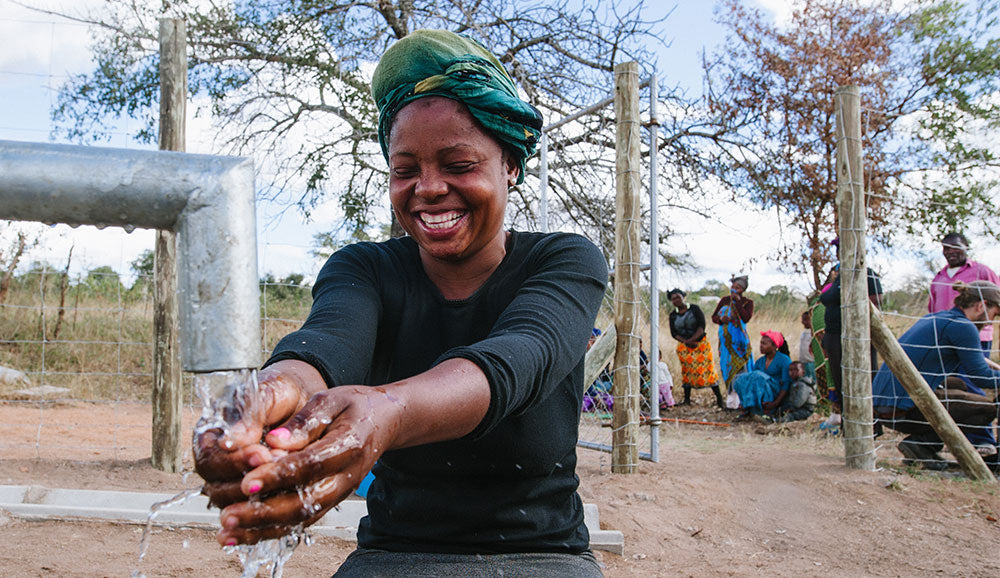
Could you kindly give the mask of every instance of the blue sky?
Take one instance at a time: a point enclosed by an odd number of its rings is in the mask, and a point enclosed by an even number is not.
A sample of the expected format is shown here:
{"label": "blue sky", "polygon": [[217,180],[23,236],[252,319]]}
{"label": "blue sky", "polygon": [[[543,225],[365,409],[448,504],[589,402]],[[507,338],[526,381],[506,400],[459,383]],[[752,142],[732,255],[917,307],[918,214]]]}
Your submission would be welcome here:
{"label": "blue sky", "polygon": [[[54,103],[55,89],[70,72],[87,71],[89,64],[87,27],[29,11],[8,0],[0,0],[0,87],[0,139],[48,142],[51,130],[50,109]],[[766,258],[777,236],[795,234],[777,228],[775,215],[763,214],[733,203],[720,203],[720,223],[686,216],[681,223],[673,223],[682,234],[673,241],[672,249],[690,253],[701,269],[682,275],[665,270],[664,285],[698,288],[708,279],[725,279],[736,271],[749,272],[755,289],[761,291],[776,283],[804,289],[807,279],[780,272]],[[713,21],[710,1],[679,0],[664,26],[668,46],[660,50],[658,64],[662,84],[679,84],[693,94],[701,91],[701,50],[722,45],[724,31]],[[313,231],[330,230],[336,219],[335,208],[315,210],[313,223],[303,224],[297,212],[290,209],[280,221],[272,218],[283,206],[259,206],[260,272],[272,272],[279,277],[295,271],[313,275],[320,265],[308,256]],[[144,249],[152,247],[152,232],[138,231],[128,235],[118,229],[103,231],[85,227],[74,230],[61,226],[45,231],[45,250],[39,249],[34,256],[56,263],[64,262],[69,245],[75,241],[74,258],[78,270],[106,264],[126,273],[129,262]],[[212,153],[196,136],[212,132],[205,120],[191,119],[188,129],[190,152]],[[919,259],[891,267],[890,278],[898,282],[921,269]],[[125,120],[110,142],[101,146],[134,147],[127,134],[133,129]],[[75,7],[94,0],[26,0],[34,6]],[[757,0],[779,20],[787,16],[787,2],[780,0]],[[647,2],[649,16],[659,16],[668,8]],[[661,213],[661,221],[675,216]]]}

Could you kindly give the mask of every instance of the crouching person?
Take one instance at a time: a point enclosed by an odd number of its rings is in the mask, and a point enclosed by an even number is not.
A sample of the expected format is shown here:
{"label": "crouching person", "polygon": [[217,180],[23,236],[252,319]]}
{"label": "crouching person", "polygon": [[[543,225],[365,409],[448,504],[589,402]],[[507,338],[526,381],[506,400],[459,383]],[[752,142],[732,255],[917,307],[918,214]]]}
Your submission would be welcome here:
{"label": "crouching person", "polygon": [[776,422],[786,422],[804,420],[813,414],[817,402],[813,380],[805,374],[805,367],[802,362],[794,361],[788,367],[789,378],[792,383],[789,389],[789,393],[778,408]]}
{"label": "crouching person", "polygon": [[[952,309],[929,314],[920,319],[897,339],[904,351],[970,442],[984,455],[987,463],[995,472],[1000,470],[995,439],[989,426],[996,419],[997,407],[985,390],[1000,390],[1000,369],[983,357],[980,339],[980,330],[1000,317],[1000,287],[988,281],[977,280],[967,284],[957,282],[953,287],[957,295]],[[943,470],[950,465],[938,453],[943,447],[943,442],[886,364],[882,364],[873,381],[873,408],[876,416],[885,426],[908,435],[897,446],[903,456],[905,465],[921,465],[926,469]]]}

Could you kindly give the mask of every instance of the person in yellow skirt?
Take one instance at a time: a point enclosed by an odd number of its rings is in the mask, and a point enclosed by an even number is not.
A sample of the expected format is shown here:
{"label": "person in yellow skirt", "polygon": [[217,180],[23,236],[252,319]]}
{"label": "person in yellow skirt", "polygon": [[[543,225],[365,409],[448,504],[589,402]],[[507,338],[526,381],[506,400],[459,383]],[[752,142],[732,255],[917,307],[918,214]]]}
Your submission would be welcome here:
{"label": "person in yellow skirt", "polygon": [[669,326],[672,337],[677,340],[676,352],[681,366],[684,398],[680,405],[690,405],[691,388],[700,388],[711,387],[716,399],[716,405],[723,410],[725,406],[721,393],[711,348],[705,332],[706,322],[704,314],[696,304],[688,304],[684,301],[686,294],[681,289],[675,288],[668,292],[668,297],[675,309],[669,316]]}

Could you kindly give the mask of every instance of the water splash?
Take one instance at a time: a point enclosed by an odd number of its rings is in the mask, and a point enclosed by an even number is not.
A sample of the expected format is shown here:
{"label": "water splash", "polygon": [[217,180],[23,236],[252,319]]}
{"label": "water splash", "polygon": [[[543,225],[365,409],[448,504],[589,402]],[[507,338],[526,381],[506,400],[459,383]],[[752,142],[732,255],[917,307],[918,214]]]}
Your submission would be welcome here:
{"label": "water splash", "polygon": [[[199,374],[195,378],[195,388],[202,401],[202,414],[194,432],[195,439],[206,431],[217,429],[222,431],[224,439],[231,434],[232,425],[238,422],[243,415],[254,412],[259,385],[256,370],[240,370]],[[226,546],[223,551],[237,554],[243,568],[242,578],[256,578],[262,569],[267,571],[270,578],[281,578],[284,566],[300,543],[312,545],[313,537],[302,525],[293,528],[290,533],[280,538],[264,540],[252,545]],[[140,543],[139,561],[141,565],[148,549],[153,522],[162,510],[173,505],[182,504],[203,491],[201,486],[186,490],[167,500],[152,505]],[[299,489],[305,507],[317,514],[321,507],[315,500],[310,489]],[[131,578],[146,578],[145,574],[137,570],[132,571]],[[186,539],[183,548],[188,548],[189,544]]]}
{"label": "water splash", "polygon": [[[194,432],[195,438],[212,429],[221,430],[224,440],[230,436],[232,425],[239,421],[242,416],[255,413],[259,386],[256,370],[216,371],[195,376],[195,387],[202,401],[202,414]],[[225,546],[224,552],[237,554],[243,568],[242,578],[255,578],[261,569],[266,569],[270,578],[281,578],[284,566],[298,545],[304,541],[309,546],[312,542],[312,536],[300,525],[281,538],[262,540],[252,545]],[[318,507],[310,496],[302,501],[311,509]]]}
{"label": "water splash", "polygon": [[312,544],[313,539],[306,529],[301,526],[296,526],[289,534],[277,539],[262,540],[256,544],[250,545],[227,546],[222,549],[227,553],[236,553],[243,568],[241,578],[256,578],[261,569],[266,569],[270,578],[281,578],[284,566],[300,543]]}
{"label": "water splash", "polygon": [[203,373],[195,376],[194,386],[202,402],[202,414],[194,430],[195,439],[206,431],[220,429],[224,439],[230,437],[232,425],[239,421],[243,415],[253,413],[256,409],[259,386],[256,370],[245,370],[240,370]]}
{"label": "water splash", "polygon": [[[150,509],[142,535],[139,547],[139,552],[138,563],[141,565],[147,553],[152,530],[153,523],[162,510],[171,506],[185,503],[193,497],[199,495],[203,489],[199,485],[198,487],[187,489],[166,500],[155,503],[151,505]],[[146,578],[145,574],[136,569],[131,573],[131,578]]]}
{"label": "water splash", "polygon": [[147,552],[153,523],[161,510],[171,506],[185,503],[193,497],[199,495],[203,489],[199,485],[198,487],[187,489],[166,500],[155,503],[151,506],[147,519],[140,544],[139,562],[142,562]]}

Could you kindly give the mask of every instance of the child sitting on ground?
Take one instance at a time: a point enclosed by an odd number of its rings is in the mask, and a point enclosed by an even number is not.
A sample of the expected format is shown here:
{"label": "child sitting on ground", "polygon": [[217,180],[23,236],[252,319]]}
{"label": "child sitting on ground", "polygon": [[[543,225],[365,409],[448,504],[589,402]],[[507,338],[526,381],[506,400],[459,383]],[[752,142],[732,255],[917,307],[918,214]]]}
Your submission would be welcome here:
{"label": "child sitting on ground", "polygon": [[815,395],[813,379],[805,375],[805,369],[803,363],[799,361],[793,361],[788,368],[789,379],[792,383],[789,389],[789,393],[778,408],[777,422],[789,422],[807,419],[814,411],[817,400]]}

